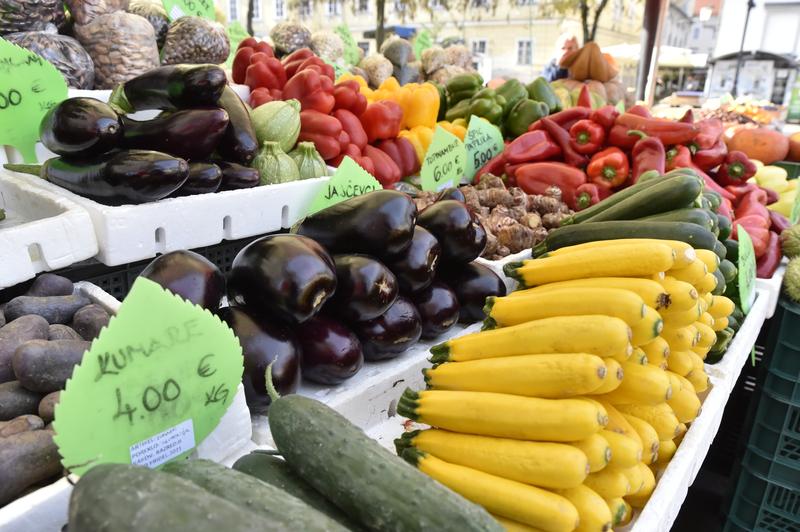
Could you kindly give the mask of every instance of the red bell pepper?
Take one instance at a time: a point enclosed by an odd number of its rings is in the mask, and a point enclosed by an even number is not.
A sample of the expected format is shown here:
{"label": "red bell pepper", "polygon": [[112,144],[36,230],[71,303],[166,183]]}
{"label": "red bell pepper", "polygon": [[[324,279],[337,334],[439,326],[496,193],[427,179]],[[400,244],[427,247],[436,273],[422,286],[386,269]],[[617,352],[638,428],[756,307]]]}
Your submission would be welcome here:
{"label": "red bell pepper", "polygon": [[692,166],[691,153],[688,147],[680,145],[676,145],[669,149],[666,153],[666,170],[670,171],[679,168],[689,168]]}
{"label": "red bell pepper", "polygon": [[491,159],[475,173],[474,182],[476,183],[480,182],[480,178],[485,175],[490,175],[501,176],[504,172],[506,163],[505,154],[505,150]]}
{"label": "red bell pepper", "polygon": [[317,56],[311,56],[304,60],[298,67],[295,74],[302,71],[310,68],[330,78],[332,82],[335,81],[335,73],[333,67]]}
{"label": "red bell pepper", "polygon": [[401,137],[393,139],[386,139],[382,140],[377,144],[377,148],[386,153],[391,159],[395,161],[401,172],[401,177],[406,177],[416,175],[420,169],[420,164],[415,149],[409,140]]}
{"label": "red bell pepper", "polygon": [[695,123],[695,126],[698,130],[698,134],[689,146],[693,152],[697,152],[710,149],[715,146],[722,137],[724,130],[723,122],[717,118],[706,118]]}
{"label": "red bell pepper", "polygon": [[711,147],[707,149],[701,149],[695,153],[692,159],[695,165],[705,171],[709,171],[714,168],[722,164],[728,152],[727,146],[721,136],[716,143]]}
{"label": "red bell pepper", "polygon": [[605,131],[601,125],[590,120],[580,120],[573,125],[569,131],[571,140],[570,143],[573,149],[580,154],[589,155],[594,154],[602,148],[605,138]]}
{"label": "red bell pepper", "polygon": [[666,158],[664,146],[661,140],[656,137],[650,137],[639,131],[630,131],[629,135],[640,137],[634,146],[631,156],[632,162],[632,182],[636,183],[641,175],[646,171],[655,170],[662,176],[665,172],[665,164]]}
{"label": "red bell pepper", "polygon": [[636,141],[635,137],[629,136],[628,133],[633,130],[640,131],[651,137],[659,138],[663,145],[685,144],[693,140],[696,136],[698,131],[694,125],[675,121],[657,118],[648,118],[628,112],[619,116],[609,135],[609,144],[623,148],[632,148]]}
{"label": "red bell pepper", "polygon": [[282,58],[281,61],[285,68],[288,79],[289,78],[293,77],[298,70],[299,67],[307,58],[315,56],[314,52],[307,48],[301,48]]}
{"label": "red bell pepper", "polygon": [[313,142],[317,150],[323,159],[327,161],[338,156],[342,150],[339,140],[340,135],[342,132],[342,126],[338,119],[333,116],[313,110],[307,110],[300,113],[301,125],[301,129],[298,140]]}
{"label": "red bell pepper", "polygon": [[760,188],[754,183],[742,183],[735,185],[729,185],[725,187],[725,190],[729,192],[733,197],[732,201],[737,205],[738,205],[743,196]]}
{"label": "red bell pepper", "polygon": [[359,116],[366,110],[367,104],[366,97],[360,91],[360,86],[356,80],[348,80],[335,84],[333,93],[335,100],[334,110],[345,109],[353,113],[354,115]]}
{"label": "red bell pepper", "polygon": [[779,234],[792,226],[790,220],[780,213],[768,209],[769,213],[770,221],[770,230]]}
{"label": "red bell pepper", "polygon": [[625,112],[629,113],[646,118],[653,118],[649,108],[644,105],[635,105],[631,107]]}
{"label": "red bell pepper", "polygon": [[257,52],[251,47],[245,47],[243,48],[239,48],[235,55],[231,70],[232,70],[232,78],[235,83],[242,84],[245,82],[246,69],[250,66],[250,58]]}
{"label": "red bell pepper", "polygon": [[782,256],[779,235],[771,231],[766,252],[757,260],[756,267],[756,277],[764,279],[768,279],[772,277],[781,261]]}
{"label": "red bell pepper", "polygon": [[595,154],[591,159],[587,168],[587,175],[590,181],[596,184],[600,187],[609,189],[623,184],[627,179],[629,172],[629,164],[627,156],[620,148],[611,147]]}
{"label": "red bell pepper", "polygon": [[367,145],[364,150],[364,155],[373,161],[375,173],[373,174],[383,187],[387,188],[401,179],[401,171],[397,164],[383,151],[371,145]]}
{"label": "red bell pepper", "polygon": [[279,89],[269,89],[265,87],[260,87],[251,91],[249,98],[249,103],[252,108],[255,108],[263,104],[273,101],[282,100],[282,91]]}
{"label": "red bell pepper", "polygon": [[360,149],[355,144],[350,144],[336,157],[327,162],[332,166],[338,167],[341,163],[345,156],[347,156],[354,160],[356,163],[373,176],[375,175],[375,170],[373,161],[369,158],[363,155]]}
{"label": "red bell pepper", "polygon": [[769,211],[766,207],[766,193],[756,187],[756,189],[743,195],[740,199],[735,210],[735,217],[738,219],[753,215],[758,215],[767,220],[769,226]]}
{"label": "red bell pepper", "polygon": [[733,214],[733,207],[731,202],[728,198],[723,197],[719,208],[717,214],[727,217],[729,220],[733,220],[734,215]]}
{"label": "red bell pepper", "polygon": [[398,136],[403,116],[403,111],[399,104],[388,100],[381,100],[368,105],[360,119],[370,143],[383,139],[390,139]]}
{"label": "red bell pepper", "polygon": [[341,123],[343,131],[347,132],[349,138],[349,142],[358,146],[361,151],[368,142],[367,135],[358,117],[351,112],[345,109],[339,109],[333,112],[333,116]]}
{"label": "red bell pepper", "polygon": [[767,200],[766,205],[770,205],[779,201],[780,197],[778,193],[771,189],[766,188],[762,187],[758,187],[767,194]]}
{"label": "red bell pepper", "polygon": [[344,129],[342,129],[337,138],[338,141],[340,146],[340,149],[344,149],[349,145],[351,144],[349,135],[348,134]]}
{"label": "red bell pepper", "polygon": [[768,226],[769,220],[755,214],[746,217],[738,218],[733,221],[732,238],[738,239],[738,228],[742,226],[751,238],[756,258],[760,258],[766,252],[771,232],[769,231]]}
{"label": "red bell pepper", "polygon": [[601,198],[600,199],[599,186],[593,183],[585,183],[577,187],[576,192],[575,205],[576,203],[576,210],[582,210],[599,202]]}
{"label": "red bell pepper", "polygon": [[246,47],[253,48],[256,52],[260,52],[267,53],[269,56],[274,57],[274,51],[272,47],[268,42],[264,41],[259,41],[253,37],[248,37],[239,43],[237,50],[242,49]]}
{"label": "red bell pepper", "polygon": [[748,158],[746,154],[740,151],[732,151],[727,154],[724,161],[721,165],[717,174],[717,179],[721,184],[726,185],[736,184],[745,182],[750,178],[754,176],[757,171],[755,164]]}
{"label": "red bell pepper", "polygon": [[550,136],[562,151],[564,162],[577,168],[584,168],[588,162],[588,157],[576,151],[572,146],[570,142],[570,135],[568,131],[545,116],[540,120],[544,129]]}
{"label": "red bell pepper", "polygon": [[246,68],[244,83],[252,90],[261,87],[265,87],[269,89],[283,89],[286,83],[286,75],[283,67],[279,60],[273,57],[270,57],[263,53],[257,52],[250,57],[250,65]]}
{"label": "red bell pepper", "polygon": [[704,181],[705,188],[716,192],[726,199],[732,201],[734,200],[734,196],[730,192],[726,190],[721,186],[713,179],[706,173],[701,169],[697,167],[692,163],[692,164],[689,168],[693,169]]}
{"label": "red bell pepper", "polygon": [[691,108],[689,108],[679,120],[680,122],[693,124],[694,122],[694,117],[693,112]]}
{"label": "red bell pepper", "polygon": [[576,192],[578,187],[586,182],[586,176],[583,171],[570,165],[558,162],[537,162],[523,165],[516,169],[515,175],[518,186],[528,194],[541,194],[542,185],[558,187],[562,193],[562,198],[572,210],[576,208]]}
{"label": "red bell pepper", "polygon": [[606,132],[614,125],[616,119],[620,113],[613,105],[607,105],[594,110],[591,114],[589,119],[594,122],[601,125]]}
{"label": "red bell pepper", "polygon": [[285,99],[296,99],[300,102],[302,111],[314,110],[328,115],[333,109],[335,103],[335,99],[333,95],[333,85],[331,79],[311,69],[307,69],[298,72],[285,84],[283,91],[283,95]]}
{"label": "red bell pepper", "polygon": [[576,103],[577,106],[591,109],[592,105],[591,96],[587,84],[583,84],[580,90],[579,96]]}
{"label": "red bell pepper", "polygon": [[554,158],[561,154],[561,150],[556,143],[554,143],[549,134],[544,131],[539,130],[527,132],[513,140],[504,150],[505,163],[512,164],[517,164],[547,160]]}
{"label": "red bell pepper", "polygon": [[[576,122],[583,119],[588,119],[592,113],[591,109],[584,107],[573,107],[548,116],[547,118],[559,125],[567,130]],[[538,120],[529,126],[528,131],[542,130],[543,128],[541,120]]]}

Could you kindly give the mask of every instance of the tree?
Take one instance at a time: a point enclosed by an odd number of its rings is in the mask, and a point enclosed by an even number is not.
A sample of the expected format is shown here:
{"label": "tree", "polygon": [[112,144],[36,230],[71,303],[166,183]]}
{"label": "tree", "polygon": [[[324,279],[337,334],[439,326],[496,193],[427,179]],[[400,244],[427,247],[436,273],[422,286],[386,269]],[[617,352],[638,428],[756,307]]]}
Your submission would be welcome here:
{"label": "tree", "polygon": [[608,3],[608,0],[552,0],[548,7],[563,15],[577,12],[580,16],[583,30],[583,44],[595,40],[597,30],[600,16]]}
{"label": "tree", "polygon": [[[253,24],[254,0],[248,0],[248,5],[246,19],[246,29],[249,35],[254,35]],[[238,0],[228,0],[234,2]]]}

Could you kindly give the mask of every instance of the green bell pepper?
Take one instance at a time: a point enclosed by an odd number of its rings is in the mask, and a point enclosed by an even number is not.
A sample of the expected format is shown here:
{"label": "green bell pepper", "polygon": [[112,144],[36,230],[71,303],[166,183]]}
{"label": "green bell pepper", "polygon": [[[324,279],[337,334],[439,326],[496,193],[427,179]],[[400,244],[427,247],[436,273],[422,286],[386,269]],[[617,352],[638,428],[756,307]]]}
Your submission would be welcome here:
{"label": "green bell pepper", "polygon": [[446,89],[444,85],[438,83],[430,82],[438,89],[439,99],[439,108],[437,118],[437,122],[445,120],[445,116],[448,109],[448,98]]}
{"label": "green bell pepper", "polygon": [[484,88],[476,93],[470,101],[469,110],[469,115],[476,115],[486,119],[490,122],[496,125],[502,124],[506,102],[504,97],[497,94],[495,90],[488,88]]}
{"label": "green bell pepper", "polygon": [[563,110],[562,109],[561,101],[545,78],[539,77],[527,85],[527,91],[530,99],[546,103],[551,113]]}
{"label": "green bell pepper", "polygon": [[446,86],[450,105],[454,105],[464,99],[470,98],[482,88],[483,84],[483,79],[478,73],[472,74],[464,74],[458,75],[450,79]]}
{"label": "green bell pepper", "polygon": [[446,111],[445,116],[445,120],[452,122],[457,119],[462,118],[466,119],[469,115],[470,101],[469,99],[463,99]]}
{"label": "green bell pepper", "polygon": [[511,109],[521,100],[528,98],[528,92],[525,86],[517,79],[508,80],[495,90],[497,94],[503,96],[506,100],[506,104],[504,110],[505,115],[507,116]]}
{"label": "green bell pepper", "polygon": [[518,102],[511,110],[505,120],[505,128],[508,135],[513,138],[517,137],[527,132],[530,125],[540,119],[549,115],[550,111],[549,107],[545,103],[527,98]]}

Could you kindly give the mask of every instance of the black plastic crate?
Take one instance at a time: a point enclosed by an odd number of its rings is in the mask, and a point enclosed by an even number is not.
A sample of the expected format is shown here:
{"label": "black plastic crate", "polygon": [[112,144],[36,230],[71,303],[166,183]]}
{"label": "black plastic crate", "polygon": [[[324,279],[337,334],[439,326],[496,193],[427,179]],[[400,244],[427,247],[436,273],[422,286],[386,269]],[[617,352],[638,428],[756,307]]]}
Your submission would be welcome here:
{"label": "black plastic crate", "polygon": [[728,521],[725,527],[725,532],[752,531],[783,532],[800,530],[800,491],[786,486],[779,482],[767,479],[745,467],[742,467],[735,498],[728,514]]}

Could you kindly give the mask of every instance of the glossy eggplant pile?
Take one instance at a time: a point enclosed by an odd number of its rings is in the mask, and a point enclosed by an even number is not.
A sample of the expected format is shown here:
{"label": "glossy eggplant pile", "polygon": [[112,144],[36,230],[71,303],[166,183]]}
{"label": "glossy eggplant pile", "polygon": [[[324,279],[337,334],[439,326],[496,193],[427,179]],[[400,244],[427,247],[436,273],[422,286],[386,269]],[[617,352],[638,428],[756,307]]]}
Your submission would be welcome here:
{"label": "glossy eggplant pile", "polygon": [[[249,167],[259,147],[246,105],[228,85],[224,71],[215,65],[172,65],[157,68],[123,83],[113,92],[109,104],[87,97],[70,98],[51,108],[43,118],[39,128],[43,145],[58,155],[41,165],[5,165],[8,169],[37,175],[72,192],[107,205],[139,204],[171,197],[208,193],[224,190],[253,187],[259,184],[259,171]],[[162,110],[159,115],[149,120],[135,120],[126,114],[142,110]]]}

